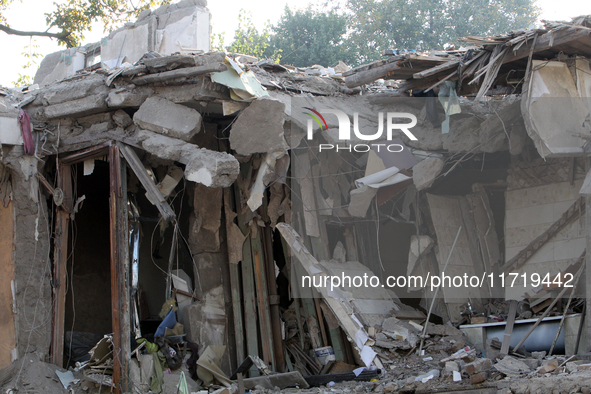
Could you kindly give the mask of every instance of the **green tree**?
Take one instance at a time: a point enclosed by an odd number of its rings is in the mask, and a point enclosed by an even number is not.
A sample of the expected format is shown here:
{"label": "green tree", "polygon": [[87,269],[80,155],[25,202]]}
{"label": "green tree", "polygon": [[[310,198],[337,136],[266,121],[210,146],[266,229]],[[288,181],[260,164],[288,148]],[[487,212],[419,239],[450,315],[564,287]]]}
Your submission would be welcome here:
{"label": "green tree", "polygon": [[470,35],[480,35],[501,34],[516,29],[529,27],[536,21],[539,11],[532,0],[449,0],[445,1],[435,0],[346,0],[350,23],[351,35],[350,44],[358,56],[357,62],[362,63],[380,58],[380,51],[388,49],[426,50],[441,49],[447,44],[457,44],[459,37]]}
{"label": "green tree", "polygon": [[[260,32],[254,25],[251,14],[242,8],[239,13],[239,24],[234,36],[234,40],[227,50],[231,52],[262,58],[266,57],[278,61],[280,58],[280,51],[272,51],[268,50],[270,45],[271,27],[268,21]],[[220,39],[218,36],[218,43]]]}
{"label": "green tree", "polygon": [[68,0],[62,3],[54,2],[55,10],[46,14],[46,30],[23,31],[11,28],[3,13],[14,0],[0,0],[0,31],[13,35],[28,36],[43,36],[57,39],[59,43],[68,47],[79,46],[84,37],[84,32],[90,31],[93,22],[100,21],[105,27],[105,31],[109,31],[125,22],[132,20],[143,10],[164,4],[168,4],[171,0]]}
{"label": "green tree", "polygon": [[273,27],[273,34],[270,48],[282,51],[281,63],[297,66],[309,66],[315,64],[326,66],[334,66],[341,60],[348,64],[352,58],[352,54],[348,47],[346,39],[347,27],[347,19],[345,15],[340,15],[333,9],[326,12],[315,11],[310,7],[304,10],[292,10],[287,5],[277,25]]}

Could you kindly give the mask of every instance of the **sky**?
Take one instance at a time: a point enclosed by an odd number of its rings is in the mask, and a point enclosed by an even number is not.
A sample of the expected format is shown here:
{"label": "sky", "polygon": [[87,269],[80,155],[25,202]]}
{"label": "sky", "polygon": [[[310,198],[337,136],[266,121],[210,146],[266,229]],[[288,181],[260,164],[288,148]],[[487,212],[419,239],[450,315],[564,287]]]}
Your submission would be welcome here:
{"label": "sky", "polygon": [[[234,32],[237,27],[238,14],[241,8],[251,13],[253,22],[257,28],[262,29],[266,21],[273,23],[278,21],[286,5],[292,8],[302,8],[317,4],[318,0],[250,0],[246,2],[242,0],[209,0],[208,7],[212,15],[212,30],[213,34],[222,33],[226,34],[225,45],[230,44]],[[13,82],[17,80],[20,74],[34,75],[35,68],[26,70],[22,67],[27,63],[27,59],[22,54],[30,44],[31,38],[13,36],[0,32],[0,45],[3,60],[0,64],[0,86],[13,86]],[[4,14],[12,28],[22,30],[46,30],[44,13],[52,11],[54,1],[48,0],[22,0],[23,2],[15,1]],[[537,0],[536,4],[541,8],[541,19],[552,20],[568,20],[572,17],[585,14],[591,14],[591,3],[587,0]],[[34,51],[44,55],[60,50],[55,40],[37,36],[34,40],[34,45],[39,45]],[[85,44],[99,41],[105,34],[97,24],[93,30],[85,35]]]}

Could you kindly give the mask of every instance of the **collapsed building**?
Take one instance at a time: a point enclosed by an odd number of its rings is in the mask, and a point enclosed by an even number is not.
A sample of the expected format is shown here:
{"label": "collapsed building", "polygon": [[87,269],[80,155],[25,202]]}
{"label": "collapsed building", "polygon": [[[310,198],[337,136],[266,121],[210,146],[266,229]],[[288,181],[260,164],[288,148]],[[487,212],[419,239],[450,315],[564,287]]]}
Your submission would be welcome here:
{"label": "collapsed building", "polygon": [[[343,378],[368,380],[399,365],[400,353],[409,356],[420,349],[444,362],[474,356],[474,352],[516,354],[547,347],[569,356],[587,352],[589,325],[584,308],[588,241],[586,203],[591,192],[587,143],[590,139],[591,55],[590,18],[548,23],[541,29],[516,31],[504,36],[464,38],[469,48],[426,53],[386,51],[384,60],[352,69],[346,66],[295,68],[238,54],[209,51],[209,17],[204,2],[186,0],[141,14],[139,20],[116,31],[100,42],[46,56],[30,88],[0,90],[2,277],[0,284],[2,307],[0,367],[9,367],[32,353],[60,367],[73,366],[100,384],[112,385],[117,393],[150,388],[152,357],[138,350],[136,340],[156,332],[169,318],[166,338],[181,337],[181,344],[196,343],[196,376],[205,384],[214,382],[229,387],[244,373],[247,388],[323,384]],[[476,286],[428,286],[433,282],[380,286],[300,286],[301,277],[375,276],[384,284],[388,277],[435,276],[445,274],[483,278]],[[416,125],[368,143],[368,131],[379,121],[379,132],[402,114],[413,114]],[[345,142],[339,134],[342,121],[320,109],[337,106],[363,129]],[[555,371],[539,360],[534,367],[497,366],[498,373],[508,375]],[[551,323],[555,330],[532,343],[528,325]],[[481,367],[468,373],[470,383],[482,383]],[[384,108],[399,115],[383,120]],[[354,373],[351,366],[367,367]]]}

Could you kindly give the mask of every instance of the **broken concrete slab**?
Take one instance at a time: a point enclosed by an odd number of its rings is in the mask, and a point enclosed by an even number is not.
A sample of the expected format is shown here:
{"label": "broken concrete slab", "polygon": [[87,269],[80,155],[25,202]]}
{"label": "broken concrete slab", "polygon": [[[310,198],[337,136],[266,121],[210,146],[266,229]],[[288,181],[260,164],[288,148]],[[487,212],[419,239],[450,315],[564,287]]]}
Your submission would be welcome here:
{"label": "broken concrete slab", "polygon": [[102,93],[108,93],[109,90],[104,81],[104,77],[97,75],[93,75],[82,79],[76,78],[71,80],[65,81],[51,85],[44,90],[43,97],[44,102],[51,106],[57,104],[85,98],[94,95]]}
{"label": "broken concrete slab", "polygon": [[361,188],[355,189],[350,191],[350,202],[348,207],[348,211],[351,216],[356,217],[365,217],[368,209],[370,205],[378,191],[378,189],[372,188],[368,186],[362,186]]}
{"label": "broken concrete slab", "polygon": [[166,99],[158,97],[150,97],[141,105],[139,109],[134,115],[133,119],[135,124],[144,129],[159,133],[185,141],[190,142],[193,136],[199,132],[201,128],[202,120],[201,114],[194,109],[178,104],[176,104]]}
{"label": "broken concrete slab", "polygon": [[413,168],[413,181],[418,191],[423,190],[431,186],[436,178],[440,173],[443,168],[444,164],[443,160],[439,158],[435,157],[429,157],[416,164]]}
{"label": "broken concrete slab", "polygon": [[495,368],[500,372],[506,375],[518,375],[531,372],[529,366],[523,362],[513,357],[509,356],[505,356],[504,358],[495,364]]}
{"label": "broken concrete slab", "polygon": [[122,110],[118,110],[113,113],[112,118],[115,123],[119,126],[123,128],[124,128],[132,124],[133,122],[132,118],[124,111]]}
{"label": "broken concrete slab", "polygon": [[268,97],[262,97],[255,100],[245,109],[238,116],[231,129],[229,138],[231,148],[241,155],[249,155],[255,153],[263,153],[282,152],[286,150],[287,146],[285,139],[283,126],[284,120],[285,104],[278,100]]}
{"label": "broken concrete slab", "polygon": [[181,140],[165,136],[146,130],[141,130],[137,133],[137,137],[143,149],[152,154],[162,159],[168,160],[177,161],[186,165],[184,173],[187,180],[199,183],[209,187],[228,187],[233,184],[239,172],[239,163],[233,156],[226,153],[200,148],[196,145],[187,143]]}
{"label": "broken concrete slab", "polygon": [[52,105],[45,107],[45,114],[46,118],[50,119],[69,116],[76,117],[89,115],[102,112],[107,108],[106,97],[107,99],[107,93],[102,93],[98,94],[93,94],[83,98]]}
{"label": "broken concrete slab", "polygon": [[134,90],[123,89],[113,90],[114,91],[109,92],[108,96],[106,100],[107,104],[110,108],[123,108],[127,107],[136,108],[140,107],[150,94],[145,90],[140,91]]}
{"label": "broken concrete slab", "polygon": [[195,61],[193,56],[187,55],[175,54],[177,55],[148,58],[142,60],[143,64],[147,67],[150,73],[155,73],[172,70],[182,67],[190,67],[195,66]]}

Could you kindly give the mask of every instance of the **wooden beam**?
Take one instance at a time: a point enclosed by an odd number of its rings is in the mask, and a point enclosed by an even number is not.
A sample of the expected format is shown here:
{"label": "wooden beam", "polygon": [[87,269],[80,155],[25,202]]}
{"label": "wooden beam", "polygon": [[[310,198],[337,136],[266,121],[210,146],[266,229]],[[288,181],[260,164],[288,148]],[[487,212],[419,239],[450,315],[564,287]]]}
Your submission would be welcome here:
{"label": "wooden beam", "polygon": [[112,145],[109,149],[110,191],[110,236],[111,268],[111,294],[114,362],[113,369],[113,381],[116,394],[126,393],[131,390],[132,384],[129,378],[129,367],[131,355],[130,342],[130,333],[129,262],[128,229],[126,173],[125,165],[120,156],[120,148],[116,145]]}
{"label": "wooden beam", "polygon": [[545,231],[522,250],[518,254],[508,261],[501,267],[501,271],[506,274],[510,271],[518,269],[526,263],[538,250],[558,233],[562,229],[567,225],[577,219],[581,214],[585,212],[585,198],[581,197],[574,202],[563,214],[562,216]]}
{"label": "wooden beam", "polygon": [[371,83],[376,80],[385,77],[389,73],[393,71],[399,70],[403,67],[400,66],[398,61],[394,61],[384,65],[372,68],[366,71],[361,71],[354,74],[350,76],[345,77],[345,83],[348,88],[352,88],[366,84]]}
{"label": "wooden beam", "polygon": [[116,145],[131,168],[142,184],[145,189],[152,199],[154,204],[161,214],[164,221],[169,221],[176,217],[174,212],[152,180],[148,175],[148,174],[136,153],[132,148],[122,143],[117,142]]}
{"label": "wooden beam", "polygon": [[445,62],[439,65],[417,73],[414,73],[413,76],[414,79],[421,79],[438,73],[445,70],[455,67],[460,63],[460,59],[456,59]]}
{"label": "wooden beam", "polygon": [[[273,238],[272,231],[268,223],[263,232],[266,258],[267,278],[268,289],[270,300],[276,298],[277,302],[270,302],[271,327],[273,338],[273,352],[275,360],[274,369],[277,372],[286,372],[285,367],[285,362],[281,327],[282,323],[279,305],[279,297],[277,287],[275,272],[275,265],[273,253]],[[264,205],[266,210],[267,201],[265,197]]]}
{"label": "wooden beam", "polygon": [[256,238],[249,236],[247,240],[251,242],[252,257],[254,265],[255,281],[260,331],[263,356],[263,360],[275,370],[274,356],[273,356],[272,337],[268,293],[266,277],[265,259],[261,241],[261,237],[262,229],[259,230]]}
{"label": "wooden beam", "polygon": [[64,164],[73,164],[77,163],[94,158],[98,158],[109,154],[109,148],[112,144],[111,140],[97,145],[93,146],[72,154],[66,156],[61,158],[60,161]]}
{"label": "wooden beam", "polygon": [[[63,209],[58,209],[57,212],[55,226],[53,288],[53,316],[52,339],[51,347],[52,351],[52,363],[63,368],[64,325],[65,321],[65,303],[67,282],[68,236],[68,231],[70,215]],[[71,166],[60,164],[59,169],[58,186],[64,193],[64,200],[63,207],[66,208],[71,204],[72,186],[71,179]]]}
{"label": "wooden beam", "polygon": [[[230,263],[229,268],[231,292],[232,299],[234,332],[235,336],[237,366],[245,360],[244,346],[244,328],[242,318],[242,305],[240,279],[239,264]],[[233,223],[230,219],[230,215],[234,212],[232,208],[233,204],[232,194],[230,188],[225,188],[223,192],[224,204],[226,223],[226,233],[229,234],[230,228]]]}
{"label": "wooden beam", "polygon": [[[534,53],[550,49],[563,44],[574,41],[589,35],[591,32],[588,28],[584,27],[577,28],[577,27],[570,28],[560,31],[551,31],[538,37],[533,48]],[[509,51],[503,60],[503,63],[507,63],[527,57],[528,57],[531,49],[531,45],[523,45],[516,51]],[[531,36],[533,41],[535,36]]]}
{"label": "wooden beam", "polygon": [[[258,325],[257,310],[256,303],[253,266],[251,243],[246,240],[243,245],[242,260],[242,279],[244,315],[244,325],[246,336],[246,345],[247,355],[259,356]],[[235,198],[237,202],[238,220],[238,225],[243,233],[250,237],[249,230],[246,221],[246,217],[242,210],[240,203],[242,201],[240,187],[234,182]],[[250,164],[245,164],[241,169],[241,177],[248,179],[250,170]],[[249,377],[259,376],[259,371],[255,368],[251,368]],[[239,365],[243,360],[237,360]]]}

